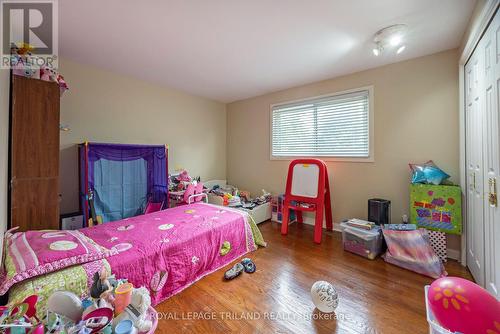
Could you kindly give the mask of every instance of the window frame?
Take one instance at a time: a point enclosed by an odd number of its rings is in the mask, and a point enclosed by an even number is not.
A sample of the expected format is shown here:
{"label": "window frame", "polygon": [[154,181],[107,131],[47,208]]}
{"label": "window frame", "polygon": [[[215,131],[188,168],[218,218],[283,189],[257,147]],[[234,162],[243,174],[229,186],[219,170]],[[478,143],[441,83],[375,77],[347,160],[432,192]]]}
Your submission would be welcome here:
{"label": "window frame", "polygon": [[[269,118],[269,154],[270,160],[291,160],[305,158],[317,158],[325,161],[348,162],[360,162],[371,163],[375,162],[374,149],[374,86],[370,85],[342,91],[321,95],[276,103],[270,105]],[[292,103],[306,102],[318,99],[331,97],[353,93],[360,92],[362,91],[368,91],[368,143],[369,153],[368,157],[347,157],[325,156],[273,156],[272,149],[273,141],[272,143],[273,135],[273,108],[275,107]]]}

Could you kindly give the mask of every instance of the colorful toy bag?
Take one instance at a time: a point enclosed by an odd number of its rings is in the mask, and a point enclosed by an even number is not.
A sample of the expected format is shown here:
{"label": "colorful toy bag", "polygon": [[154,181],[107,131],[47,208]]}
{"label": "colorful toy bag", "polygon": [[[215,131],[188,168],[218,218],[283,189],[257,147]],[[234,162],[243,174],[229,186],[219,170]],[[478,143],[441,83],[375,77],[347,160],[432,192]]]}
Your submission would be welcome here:
{"label": "colorful toy bag", "polygon": [[438,231],[450,234],[461,234],[462,230],[461,199],[461,190],[459,186],[445,185],[415,184],[410,184],[410,217],[411,223],[415,224],[420,227],[430,230]]}
{"label": "colorful toy bag", "polygon": [[447,275],[443,265],[440,259],[436,254],[430,245],[428,239],[427,231],[422,229],[411,231],[403,231],[383,230],[384,238],[387,245],[387,251],[383,256],[384,260],[387,262],[418,273],[424,275],[434,278],[438,278]]}

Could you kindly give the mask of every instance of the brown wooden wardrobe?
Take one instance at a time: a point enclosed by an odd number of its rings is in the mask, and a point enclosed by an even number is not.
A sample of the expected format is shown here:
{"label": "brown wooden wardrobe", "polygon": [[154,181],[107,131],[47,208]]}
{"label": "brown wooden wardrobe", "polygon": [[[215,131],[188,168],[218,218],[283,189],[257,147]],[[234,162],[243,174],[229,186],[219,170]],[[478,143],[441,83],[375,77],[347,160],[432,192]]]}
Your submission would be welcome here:
{"label": "brown wooden wardrobe", "polygon": [[10,220],[9,227],[19,226],[19,231],[47,229],[59,229],[59,131],[60,94],[57,83],[28,78],[11,74],[10,125],[10,157],[9,168],[10,184],[9,188]]}

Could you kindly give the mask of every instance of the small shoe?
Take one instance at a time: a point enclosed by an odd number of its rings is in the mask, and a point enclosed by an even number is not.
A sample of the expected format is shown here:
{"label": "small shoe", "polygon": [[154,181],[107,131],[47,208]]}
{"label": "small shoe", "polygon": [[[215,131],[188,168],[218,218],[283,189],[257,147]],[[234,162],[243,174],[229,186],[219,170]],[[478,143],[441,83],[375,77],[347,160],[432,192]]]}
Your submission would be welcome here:
{"label": "small shoe", "polygon": [[241,263],[244,267],[244,271],[247,273],[254,273],[256,270],[256,266],[254,262],[250,259],[248,258],[244,258],[241,262]]}
{"label": "small shoe", "polygon": [[243,265],[240,263],[236,263],[232,268],[225,272],[224,277],[225,280],[231,280],[235,278],[241,274],[245,269]]}

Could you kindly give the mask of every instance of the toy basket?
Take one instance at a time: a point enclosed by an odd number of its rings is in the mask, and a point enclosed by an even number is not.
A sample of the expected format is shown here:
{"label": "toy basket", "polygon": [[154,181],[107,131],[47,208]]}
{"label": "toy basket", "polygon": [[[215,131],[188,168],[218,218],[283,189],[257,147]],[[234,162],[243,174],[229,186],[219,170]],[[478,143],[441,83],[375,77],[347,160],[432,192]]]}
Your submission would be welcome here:
{"label": "toy basket", "polygon": [[426,312],[427,320],[429,324],[429,333],[432,334],[460,334],[457,332],[451,332],[444,328],[439,325],[435,319],[435,318],[430,308],[428,301],[428,291],[430,287],[431,286],[427,285],[424,287],[425,291],[425,296]]}
{"label": "toy basket", "polygon": [[152,326],[149,332],[144,332],[139,334],[152,334],[156,331],[158,323],[158,315],[156,310],[150,306],[148,310],[148,317],[152,322]]}

